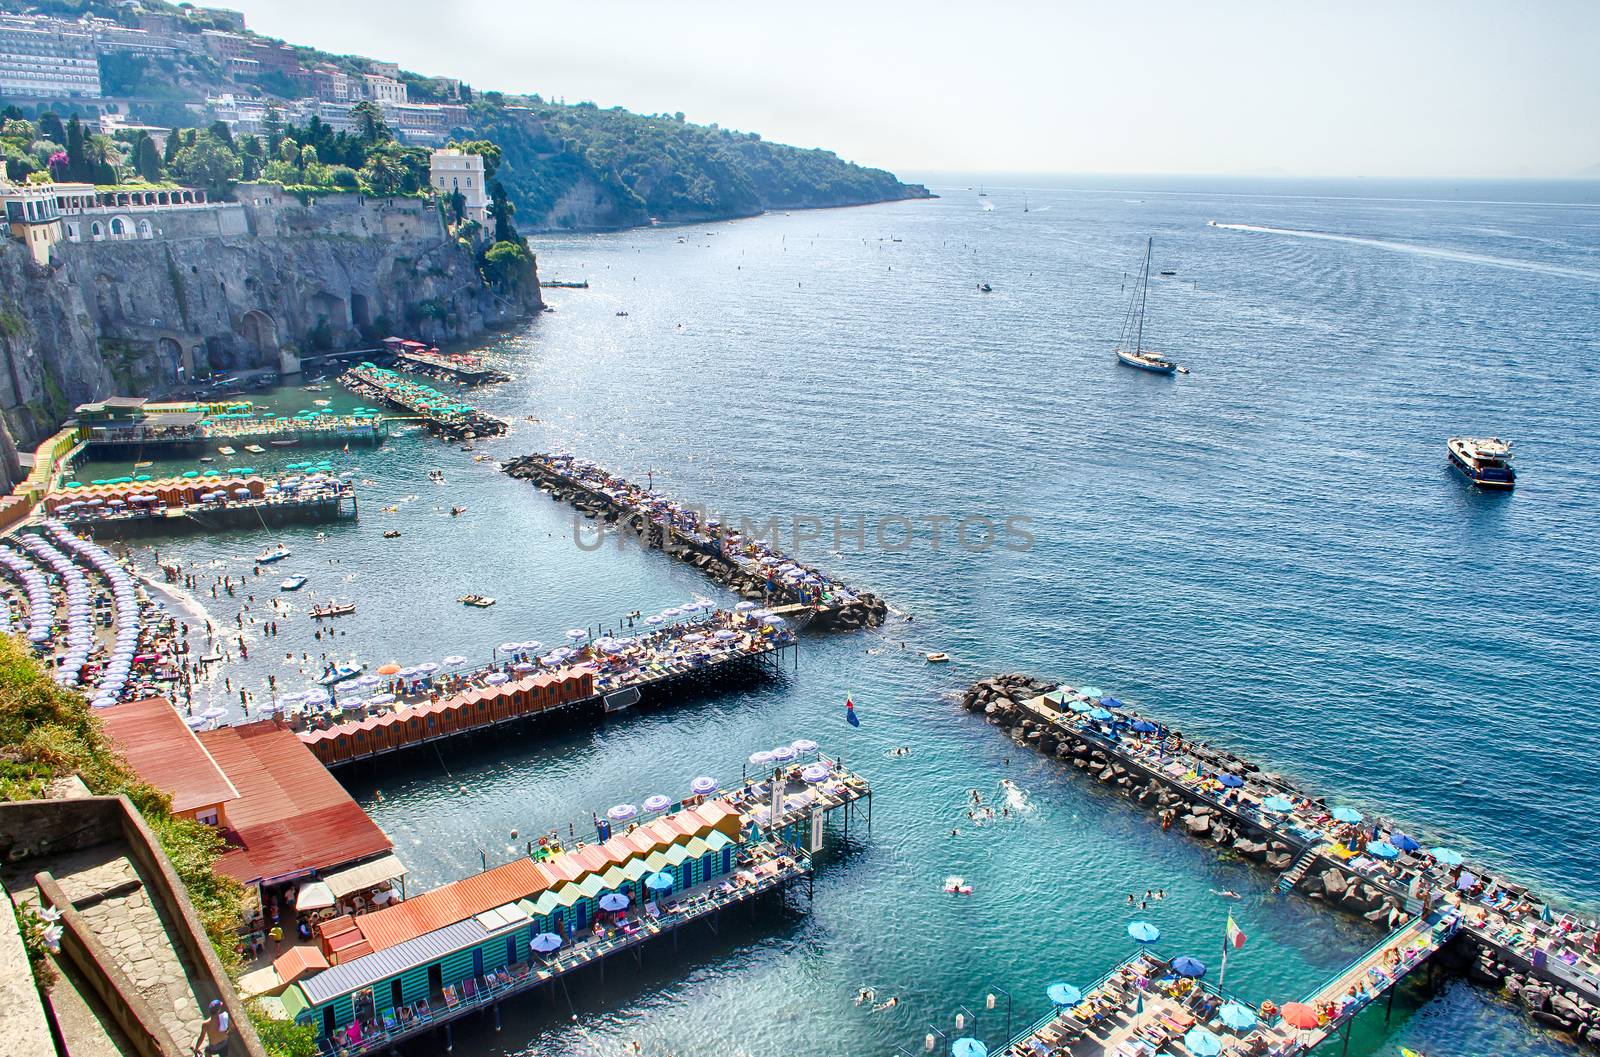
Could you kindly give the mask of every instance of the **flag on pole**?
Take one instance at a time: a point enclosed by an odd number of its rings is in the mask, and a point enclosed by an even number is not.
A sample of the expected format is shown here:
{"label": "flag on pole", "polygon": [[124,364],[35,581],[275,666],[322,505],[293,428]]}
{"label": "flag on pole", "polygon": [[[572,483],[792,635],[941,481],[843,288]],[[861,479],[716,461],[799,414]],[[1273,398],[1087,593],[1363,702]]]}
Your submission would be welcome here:
{"label": "flag on pole", "polygon": [[1235,949],[1242,948],[1248,938],[1229,913],[1226,926],[1226,946]]}
{"label": "flag on pole", "polygon": [[859,727],[861,722],[854,710],[853,701],[847,694],[846,707],[846,719],[852,726]]}

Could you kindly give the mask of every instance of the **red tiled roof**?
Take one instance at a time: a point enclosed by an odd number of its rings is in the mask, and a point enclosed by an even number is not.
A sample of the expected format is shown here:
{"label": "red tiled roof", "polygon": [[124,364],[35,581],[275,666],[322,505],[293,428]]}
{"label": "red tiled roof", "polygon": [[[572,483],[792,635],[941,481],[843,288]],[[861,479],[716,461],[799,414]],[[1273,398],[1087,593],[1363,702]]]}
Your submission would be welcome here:
{"label": "red tiled roof", "polygon": [[173,811],[180,813],[236,800],[241,795],[172,705],[165,698],[150,698],[97,710],[104,728],[122,752],[129,764],[143,780],[171,795]]}
{"label": "red tiled roof", "polygon": [[238,789],[241,796],[227,807],[228,820],[241,846],[228,850],[219,860],[218,869],[244,882],[267,880],[311,869],[329,870],[393,850],[391,842],[295,734],[268,721],[201,732],[200,740]]}

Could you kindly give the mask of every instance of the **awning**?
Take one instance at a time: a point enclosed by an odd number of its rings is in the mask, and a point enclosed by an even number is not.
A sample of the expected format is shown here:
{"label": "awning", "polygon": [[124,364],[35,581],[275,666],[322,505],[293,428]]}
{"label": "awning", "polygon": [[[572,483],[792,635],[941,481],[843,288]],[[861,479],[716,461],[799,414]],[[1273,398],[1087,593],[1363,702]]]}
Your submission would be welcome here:
{"label": "awning", "polygon": [[386,854],[376,859],[325,875],[323,879],[338,899],[404,877],[408,870],[394,854]]}

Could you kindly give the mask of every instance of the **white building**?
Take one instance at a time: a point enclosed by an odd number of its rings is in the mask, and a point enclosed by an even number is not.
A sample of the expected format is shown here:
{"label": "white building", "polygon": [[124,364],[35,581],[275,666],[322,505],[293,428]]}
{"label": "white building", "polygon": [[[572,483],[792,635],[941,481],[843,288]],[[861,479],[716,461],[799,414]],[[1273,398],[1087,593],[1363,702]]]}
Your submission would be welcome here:
{"label": "white building", "polygon": [[408,100],[406,84],[393,78],[379,74],[364,74],[363,79],[365,86],[365,98],[380,104],[405,104]]}
{"label": "white building", "polygon": [[441,199],[457,191],[462,194],[465,204],[465,217],[485,226],[489,223],[489,199],[485,185],[483,159],[480,155],[468,154],[454,147],[433,151],[430,158],[430,182]]}
{"label": "white building", "polygon": [[80,25],[56,19],[7,15],[0,17],[0,94],[22,98],[99,98],[101,94],[98,58],[94,36]]}

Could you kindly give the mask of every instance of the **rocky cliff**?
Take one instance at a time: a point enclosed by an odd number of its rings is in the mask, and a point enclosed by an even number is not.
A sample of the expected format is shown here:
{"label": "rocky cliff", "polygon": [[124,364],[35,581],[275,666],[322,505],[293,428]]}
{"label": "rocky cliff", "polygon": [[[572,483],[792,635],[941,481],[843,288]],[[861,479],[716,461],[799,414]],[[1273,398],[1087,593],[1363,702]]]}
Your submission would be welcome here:
{"label": "rocky cliff", "polygon": [[304,204],[271,185],[240,185],[237,202],[196,209],[129,210],[119,239],[111,236],[113,216],[68,218],[79,240],[60,244],[50,268],[35,266],[23,245],[5,239],[0,254],[0,481],[8,489],[16,478],[14,447],[29,448],[56,428],[77,404],[116,393],[158,396],[211,374],[261,368],[289,371],[320,352],[367,347],[391,332],[438,342],[460,341],[525,317],[541,308],[536,276],[499,291],[482,281],[474,250],[448,237],[432,203],[414,199],[379,200],[341,194]]}

